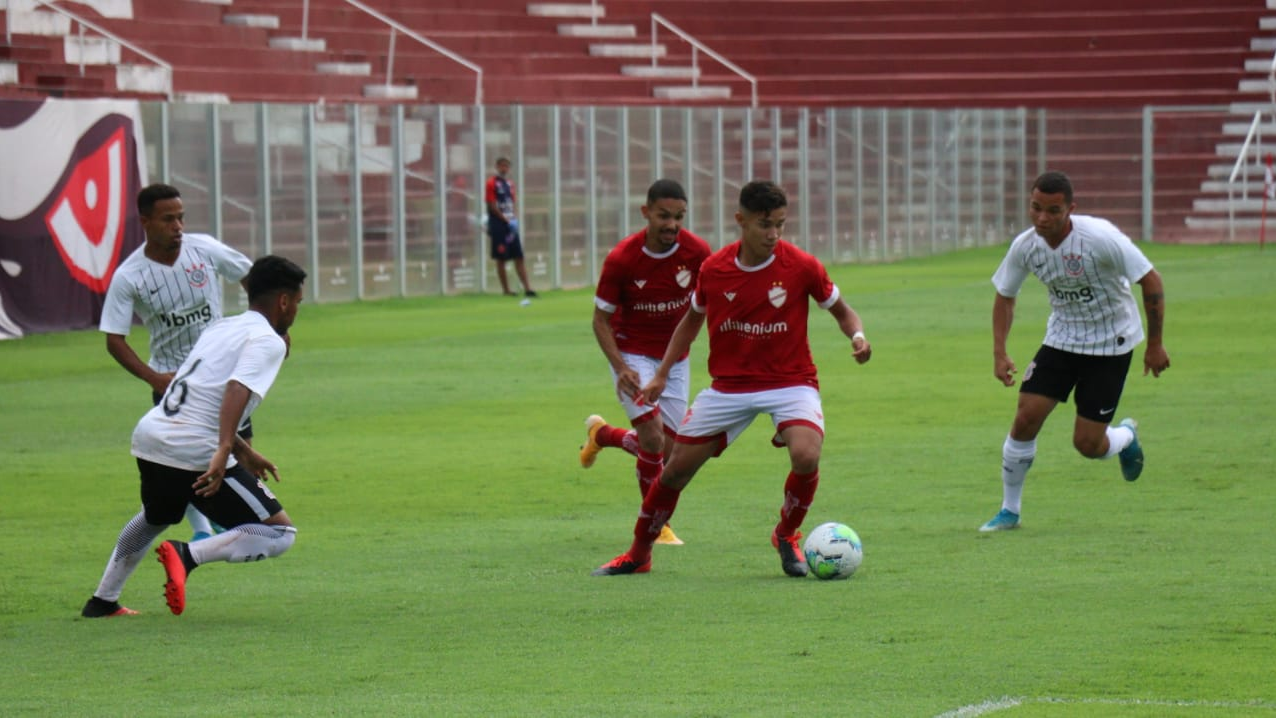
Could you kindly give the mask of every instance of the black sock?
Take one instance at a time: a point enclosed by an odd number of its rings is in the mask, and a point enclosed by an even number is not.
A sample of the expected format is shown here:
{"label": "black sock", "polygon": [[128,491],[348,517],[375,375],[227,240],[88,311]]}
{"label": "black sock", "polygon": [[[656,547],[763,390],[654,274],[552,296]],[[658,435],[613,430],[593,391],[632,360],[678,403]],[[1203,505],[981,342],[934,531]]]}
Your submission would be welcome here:
{"label": "black sock", "polygon": [[179,554],[183,563],[188,576],[198,565],[195,561],[190,551],[188,542],[172,542],[177,546]]}
{"label": "black sock", "polygon": [[90,618],[108,616],[118,611],[121,607],[118,601],[109,601],[93,596],[86,603],[81,613],[82,616]]}

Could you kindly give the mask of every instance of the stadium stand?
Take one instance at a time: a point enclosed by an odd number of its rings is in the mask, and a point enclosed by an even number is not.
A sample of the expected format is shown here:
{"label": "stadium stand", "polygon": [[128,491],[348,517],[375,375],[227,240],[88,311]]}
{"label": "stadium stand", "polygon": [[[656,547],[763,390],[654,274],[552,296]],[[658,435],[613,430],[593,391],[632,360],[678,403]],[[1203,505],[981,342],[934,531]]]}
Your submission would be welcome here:
{"label": "stadium stand", "polygon": [[[1265,0],[1076,0],[1068,5],[1030,0],[1009,5],[1001,0],[643,0],[512,2],[503,0],[371,0],[374,9],[482,69],[483,104],[669,105],[670,87],[690,86],[692,47],[662,26],[651,55],[654,12],[757,77],[760,106],[1039,107],[1049,111],[1046,156],[1065,158],[1079,185],[1102,197],[1104,211],[1120,224],[1141,213],[1141,157],[1129,150],[1131,139],[1142,135],[1143,106],[1228,106],[1237,117],[1231,122],[1185,113],[1157,121],[1192,128],[1192,140],[1157,147],[1158,228],[1217,226],[1219,175],[1236,143],[1236,126],[1259,106],[1270,109],[1264,71],[1274,49]],[[90,5],[60,3],[171,64],[174,99],[328,103],[392,101],[469,104],[477,100],[475,72],[389,27],[372,15],[343,0],[315,0],[304,17],[302,0],[132,0],[133,18],[101,17]],[[12,33],[0,48],[0,97],[115,95],[162,99],[163,93],[119,88],[115,65],[140,59],[126,47],[109,63],[81,65],[66,58],[71,40],[54,34]],[[695,85],[711,92],[677,94],[679,105],[749,104],[747,81],[699,52]]]}

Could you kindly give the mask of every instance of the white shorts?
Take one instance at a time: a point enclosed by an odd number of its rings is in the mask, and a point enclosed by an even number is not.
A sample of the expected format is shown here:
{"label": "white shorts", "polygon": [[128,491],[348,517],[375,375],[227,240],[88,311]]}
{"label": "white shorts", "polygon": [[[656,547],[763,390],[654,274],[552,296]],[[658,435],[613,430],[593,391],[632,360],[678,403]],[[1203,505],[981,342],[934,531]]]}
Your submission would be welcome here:
{"label": "white shorts", "polygon": [[[683,359],[675,364],[670,371],[663,394],[654,406],[650,404],[636,404],[631,396],[620,396],[617,391],[618,398],[630,422],[651,412],[658,409],[664,425],[671,434],[676,433],[687,411],[690,379],[689,359]],[[640,385],[644,386],[655,376],[660,360],[641,355],[621,352],[625,363],[639,374]],[[613,387],[618,379],[616,372],[612,368]]]}
{"label": "white shorts", "polygon": [[824,419],[820,394],[813,386],[795,386],[777,389],[745,393],[725,393],[709,388],[699,393],[678,430],[677,442],[686,443],[720,442],[719,453],[728,446],[746,429],[759,414],[770,414],[776,433],[772,439],[773,445],[780,447],[785,445],[779,433],[792,425],[807,425],[824,434]]}

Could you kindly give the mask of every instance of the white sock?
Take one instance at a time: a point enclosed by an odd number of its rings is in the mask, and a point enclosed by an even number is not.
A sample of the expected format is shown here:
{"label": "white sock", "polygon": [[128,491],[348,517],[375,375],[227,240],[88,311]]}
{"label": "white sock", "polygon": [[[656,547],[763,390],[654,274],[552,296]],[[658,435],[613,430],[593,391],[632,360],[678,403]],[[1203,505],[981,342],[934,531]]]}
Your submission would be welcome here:
{"label": "white sock", "polygon": [[191,528],[193,533],[204,533],[211,536],[213,532],[212,526],[210,520],[206,517],[192,504],[188,504],[186,509],[185,516]]}
{"label": "white sock", "polygon": [[287,551],[295,541],[296,528],[289,526],[280,526],[261,524],[242,524],[210,538],[189,544],[189,549],[192,557],[198,565],[213,561],[242,562],[254,561],[276,557]]}
{"label": "white sock", "polygon": [[144,511],[140,511],[123,528],[94,596],[106,601],[117,601],[122,593],[123,586],[147,553],[152,542],[167,529],[167,525],[153,525],[146,522]]}
{"label": "white sock", "polygon": [[1015,440],[1008,435],[1003,445],[1002,479],[1003,483],[1003,501],[1002,508],[1017,514],[1021,514],[1021,502],[1023,487],[1027,472],[1035,459],[1036,440],[1022,441]]}
{"label": "white sock", "polygon": [[1122,450],[1131,444],[1134,439],[1134,433],[1128,426],[1107,426],[1106,433],[1109,443],[1109,448],[1106,454],[1102,458],[1107,459],[1118,454]]}

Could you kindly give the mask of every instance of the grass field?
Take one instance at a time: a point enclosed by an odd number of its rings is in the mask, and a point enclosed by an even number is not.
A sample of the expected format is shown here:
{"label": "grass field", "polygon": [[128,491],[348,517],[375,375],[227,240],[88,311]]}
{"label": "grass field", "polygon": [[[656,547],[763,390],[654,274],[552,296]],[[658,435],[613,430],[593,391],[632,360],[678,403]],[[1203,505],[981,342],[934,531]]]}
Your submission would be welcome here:
{"label": "grass field", "polygon": [[[281,558],[252,565],[211,564],[192,575],[185,615],[167,613],[158,562],[145,560],[122,597],[143,615],[110,621],[79,618],[120,530],[138,506],[136,469],[127,451],[132,426],[148,405],[147,388],[113,363],[96,331],[37,336],[0,343],[0,715],[545,716],[1095,716],[1276,717],[1276,403],[1276,252],[1249,247],[1146,247],[1167,287],[1166,344],[1174,364],[1159,380],[1141,376],[1141,347],[1118,414],[1138,417],[1148,466],[1137,483],[1122,482],[1117,463],[1083,460],[1071,447],[1072,405],[1062,406],[1043,432],[1026,488],[1022,530],[991,536],[975,530],[1000,507],[999,452],[1016,398],[991,376],[991,276],[1003,247],[884,266],[832,268],[834,278],[865,319],[874,359],[858,367],[830,317],[814,311],[811,342],[821,374],[827,429],[821,487],[805,528],[833,519],[855,526],[865,543],[865,563],[849,583],[786,579],[768,539],[780,502],[787,457],[767,444],[769,422],[761,418],[726,454],[705,467],[684,495],[673,523],[688,545],[656,548],[652,574],[594,579],[588,571],[627,547],[638,500],[631,457],[610,449],[587,471],[576,457],[588,413],[619,419],[606,367],[590,333],[591,291],[552,292],[525,309],[511,299],[479,296],[304,307],[293,331],[293,354],[255,419],[258,447],[282,468],[277,493],[300,529],[295,547]],[[1029,283],[1021,298],[1009,348],[1022,371],[1041,340],[1047,308],[1042,287]],[[703,336],[693,350],[693,391],[705,385]]]}

